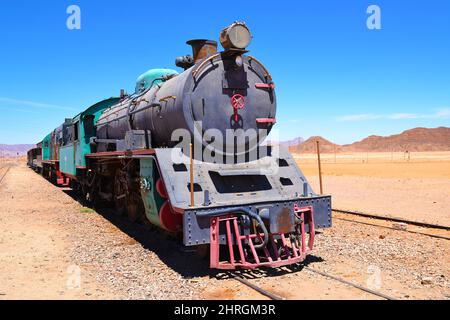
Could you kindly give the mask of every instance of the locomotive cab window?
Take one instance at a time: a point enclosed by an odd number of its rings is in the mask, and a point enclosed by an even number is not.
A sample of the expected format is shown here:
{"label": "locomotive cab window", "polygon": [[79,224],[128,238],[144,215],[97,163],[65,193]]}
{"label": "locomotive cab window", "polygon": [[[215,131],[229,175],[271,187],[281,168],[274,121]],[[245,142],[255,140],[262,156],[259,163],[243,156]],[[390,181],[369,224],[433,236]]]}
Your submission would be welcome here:
{"label": "locomotive cab window", "polygon": [[64,128],[63,135],[63,145],[68,145],[72,140],[72,131],[71,126],[67,126]]}
{"label": "locomotive cab window", "polygon": [[86,137],[91,137],[95,135],[94,124],[94,115],[86,115],[83,120],[84,133]]}
{"label": "locomotive cab window", "polygon": [[79,140],[79,127],[78,129],[79,122],[76,122],[73,126],[73,140],[74,142]]}

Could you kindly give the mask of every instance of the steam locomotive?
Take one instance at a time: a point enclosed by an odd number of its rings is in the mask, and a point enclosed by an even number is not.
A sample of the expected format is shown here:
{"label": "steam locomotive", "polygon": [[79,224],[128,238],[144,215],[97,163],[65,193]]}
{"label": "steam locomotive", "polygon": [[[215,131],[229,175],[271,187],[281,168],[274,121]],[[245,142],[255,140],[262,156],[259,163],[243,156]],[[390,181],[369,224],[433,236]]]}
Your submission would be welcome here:
{"label": "steam locomotive", "polygon": [[284,147],[264,143],[276,122],[276,104],[275,85],[266,67],[246,50],[253,37],[245,23],[236,22],[221,31],[220,42],[224,50],[219,53],[217,41],[199,39],[188,41],[192,48],[193,54],[176,58],[176,65],[185,70],[181,73],[170,69],[152,69],[138,77],[134,94],[127,94],[122,90],[119,96],[100,101],[62,124],[50,133],[33,149],[28,152],[28,165],[56,184],[68,186],[78,191],[86,201],[94,205],[106,201],[115,205],[116,212],[128,216],[130,220],[150,223],[181,238],[185,246],[209,247],[210,267],[219,269],[254,268],[265,266],[277,267],[301,262],[313,249],[315,229],[331,227],[331,197],[315,193],[292,157]]}

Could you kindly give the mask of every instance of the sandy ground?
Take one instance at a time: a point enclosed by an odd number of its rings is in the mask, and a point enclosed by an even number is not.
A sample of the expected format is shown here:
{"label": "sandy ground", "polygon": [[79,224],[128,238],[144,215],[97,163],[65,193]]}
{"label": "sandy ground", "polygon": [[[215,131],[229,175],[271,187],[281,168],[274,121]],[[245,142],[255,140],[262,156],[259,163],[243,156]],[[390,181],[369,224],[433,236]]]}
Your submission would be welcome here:
{"label": "sandy ground", "polygon": [[[245,299],[266,299],[260,294],[232,279],[225,273],[218,272],[208,269],[208,261],[199,259],[189,248],[185,248],[177,241],[150,227],[133,224],[115,215],[84,208],[68,190],[56,187],[26,167],[23,162],[14,161],[11,169],[0,186],[0,299]],[[446,299],[450,298],[449,277],[450,242],[446,240],[358,224],[337,219],[340,215],[335,215],[332,229],[322,230],[316,237],[314,253],[304,265],[327,272],[364,286],[369,286],[388,295],[401,299]],[[380,299],[375,296],[310,272],[301,265],[289,268],[267,269],[243,273],[244,278],[286,299]],[[5,163],[0,161],[0,178],[5,171]]]}
{"label": "sandy ground", "polygon": [[[22,164],[13,166],[0,187],[0,202],[3,208],[0,212],[0,299],[151,299],[155,292],[144,290],[155,277],[159,277],[174,287],[173,291],[183,293],[177,279],[167,277],[167,272],[183,279],[183,281],[205,288],[199,292],[194,290],[185,297],[212,299],[264,299],[258,293],[207,268],[208,262],[190,254],[184,258],[177,244],[159,233],[147,233],[147,237],[154,237],[154,241],[160,243],[166,240],[168,247],[162,248],[153,246],[152,240],[144,240],[138,231],[143,226],[135,226],[130,236],[126,231],[129,226],[126,222],[118,224],[119,228],[93,211],[85,208],[61,190],[27,168]],[[310,288],[311,298],[366,299],[374,299],[371,295],[362,294],[357,290],[304,272],[297,274],[296,278],[301,280],[300,288]],[[267,289],[289,298],[299,298],[269,283]],[[174,262],[164,257],[163,251],[172,251],[180,261]],[[186,267],[175,266],[190,258],[192,270],[182,270]],[[160,298],[173,298],[170,292],[157,289]],[[81,275],[77,284],[77,271]],[[137,275],[135,270],[143,270]],[[136,284],[138,276],[142,280]],[[289,287],[292,282],[285,282]],[[6,170],[0,170],[0,175]]]}
{"label": "sandy ground", "polygon": [[[323,182],[324,192],[333,195],[333,207],[343,209],[356,210],[378,214],[434,223],[450,226],[450,153],[441,152],[415,153],[410,155],[410,162],[403,158],[403,154],[378,153],[374,154],[338,154],[336,161],[333,154],[322,155]],[[298,163],[312,185],[315,191],[319,192],[318,166],[314,155],[295,155]]]}
{"label": "sandy ground", "polygon": [[[75,265],[71,258],[67,231],[58,224],[58,215],[72,207],[73,203],[46,181],[26,168],[22,162],[20,166],[14,165],[0,186],[0,299],[76,299],[115,298],[109,291],[107,287],[96,285],[89,273]],[[0,177],[5,172],[4,168],[0,173]]]}
{"label": "sandy ground", "polygon": [[[125,219],[114,214],[99,213],[84,207],[72,197],[73,193],[69,190],[55,186],[25,166],[23,162],[9,162],[14,164],[0,186],[0,299],[188,299],[200,296],[199,291],[205,283],[190,283],[191,275],[204,274],[209,269],[201,260],[186,264],[189,254],[184,252],[178,241],[169,238],[164,234],[146,226],[132,224]],[[5,171],[5,163],[0,163],[0,178]]]}
{"label": "sandy ground", "polygon": [[[233,280],[224,278],[208,268],[208,261],[200,259],[173,240],[160,233],[147,229],[143,226],[130,225],[127,221],[108,220],[92,210],[83,207],[61,189],[53,185],[26,167],[22,162],[13,166],[0,186],[0,258],[0,299],[177,299],[193,298],[198,299],[264,299],[258,293]],[[374,298],[344,285],[336,285],[323,278],[316,279],[306,273],[298,273],[302,286],[309,289],[309,296],[313,298],[328,298],[332,297],[342,299]],[[273,284],[266,288],[278,293]],[[165,285],[154,286],[159,279]],[[0,177],[6,170],[0,168]],[[286,295],[292,299],[296,296]],[[278,294],[286,294],[281,290]]]}

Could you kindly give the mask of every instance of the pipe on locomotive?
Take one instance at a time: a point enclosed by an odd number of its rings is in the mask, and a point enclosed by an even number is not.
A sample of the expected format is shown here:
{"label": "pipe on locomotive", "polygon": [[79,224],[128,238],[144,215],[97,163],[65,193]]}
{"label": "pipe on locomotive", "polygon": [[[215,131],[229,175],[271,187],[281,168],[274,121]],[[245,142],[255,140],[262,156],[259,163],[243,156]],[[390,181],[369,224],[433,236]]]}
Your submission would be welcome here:
{"label": "pipe on locomotive", "polygon": [[[237,21],[232,24],[221,31],[220,36],[220,42],[225,51],[244,50],[248,47],[253,37],[245,23]],[[201,39],[195,39],[185,42],[192,47],[192,55],[181,56],[176,58],[175,65],[186,70],[195,65],[198,61],[203,60],[209,57],[216,55],[218,47],[217,42],[213,40]],[[242,58],[239,56],[237,63],[242,62]]]}
{"label": "pipe on locomotive", "polygon": [[195,214],[199,217],[211,217],[220,216],[227,213],[232,212],[235,214],[241,214],[246,215],[253,219],[257,221],[262,230],[264,235],[263,242],[259,244],[254,245],[256,249],[262,249],[266,247],[268,243],[269,238],[269,234],[267,229],[265,225],[260,216],[249,209],[245,207],[239,206],[240,207],[223,208],[213,209],[206,212],[199,212]]}

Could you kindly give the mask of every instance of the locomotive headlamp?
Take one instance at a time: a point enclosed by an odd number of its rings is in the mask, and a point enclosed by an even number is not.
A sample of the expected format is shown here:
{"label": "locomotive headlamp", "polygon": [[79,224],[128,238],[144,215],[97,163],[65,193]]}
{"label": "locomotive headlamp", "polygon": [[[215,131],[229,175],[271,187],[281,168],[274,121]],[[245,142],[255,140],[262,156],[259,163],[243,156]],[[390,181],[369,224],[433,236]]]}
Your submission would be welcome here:
{"label": "locomotive headlamp", "polygon": [[237,57],[236,55],[235,62],[238,67],[242,67],[243,63],[243,61],[242,56],[238,55]]}
{"label": "locomotive headlamp", "polygon": [[238,49],[242,50],[246,48],[250,43],[252,39],[252,36],[248,28],[244,22],[234,22],[234,23],[221,31],[220,37],[220,41],[222,45],[225,50],[232,49]]}

